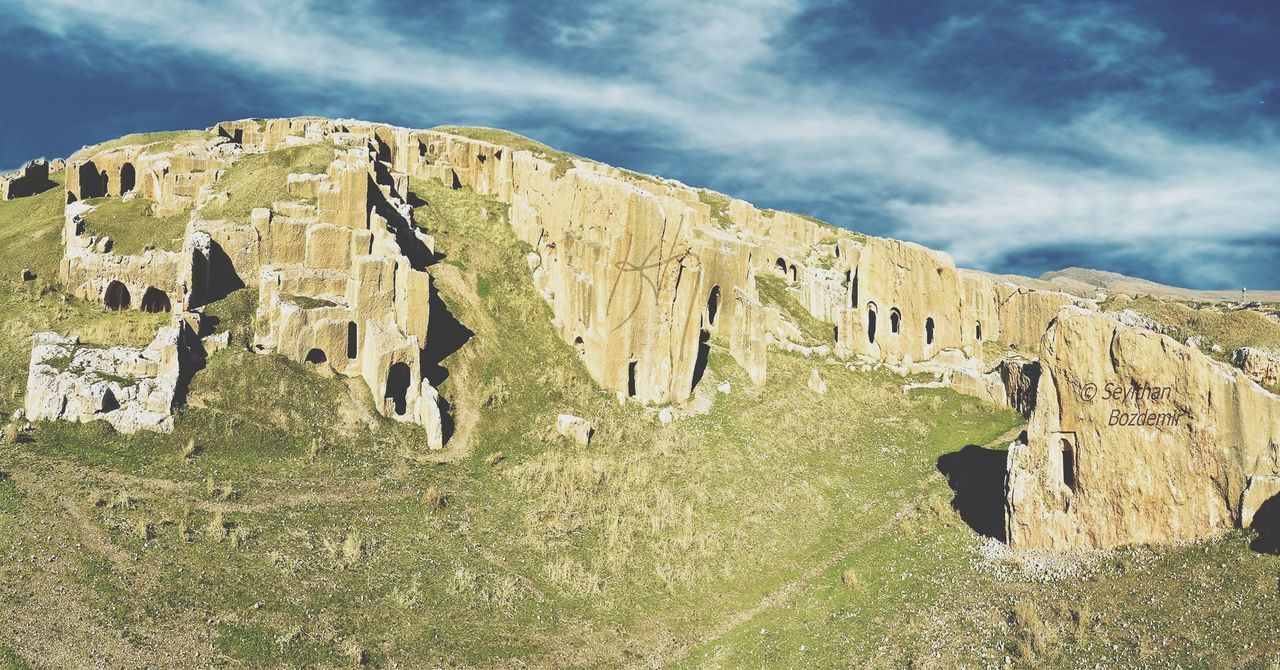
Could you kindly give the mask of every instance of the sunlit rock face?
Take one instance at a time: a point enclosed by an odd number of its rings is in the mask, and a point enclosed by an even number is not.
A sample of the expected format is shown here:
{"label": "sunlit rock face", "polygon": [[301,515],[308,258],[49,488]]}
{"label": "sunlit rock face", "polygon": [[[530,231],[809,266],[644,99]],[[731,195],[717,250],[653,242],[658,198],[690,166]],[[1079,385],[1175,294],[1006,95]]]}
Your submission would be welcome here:
{"label": "sunlit rock face", "polygon": [[1241,524],[1264,501],[1244,499],[1251,481],[1265,482],[1280,473],[1280,398],[1260,387],[1246,375],[1164,335],[1124,325],[1106,315],[1067,306],[1041,339],[1041,374],[1026,444],[1013,444],[1008,457],[1006,515],[1007,538],[1012,547],[1109,547],[1126,544],[1179,542],[1204,538]]}

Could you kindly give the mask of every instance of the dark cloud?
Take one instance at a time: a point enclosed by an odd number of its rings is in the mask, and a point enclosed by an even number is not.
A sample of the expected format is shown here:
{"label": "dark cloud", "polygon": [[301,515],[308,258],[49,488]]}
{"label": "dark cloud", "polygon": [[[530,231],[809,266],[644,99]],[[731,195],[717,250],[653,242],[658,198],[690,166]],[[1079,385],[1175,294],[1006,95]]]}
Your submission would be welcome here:
{"label": "dark cloud", "polygon": [[0,32],[0,62],[13,103],[5,106],[0,166],[138,130],[204,126],[225,118],[303,114],[357,117],[415,126],[455,123],[501,126],[606,162],[721,190],[765,206],[803,211],[856,230],[911,239],[950,251],[962,265],[1034,274],[1066,265],[1091,266],[1189,286],[1280,285],[1274,236],[1280,220],[1280,102],[1275,96],[1280,60],[1273,38],[1280,26],[1274,3],[980,2],[949,0],[934,3],[753,1],[736,3],[620,2],[458,3],[427,7],[407,0],[339,4],[302,1],[265,4],[250,0],[91,3],[72,0],[12,0]]}

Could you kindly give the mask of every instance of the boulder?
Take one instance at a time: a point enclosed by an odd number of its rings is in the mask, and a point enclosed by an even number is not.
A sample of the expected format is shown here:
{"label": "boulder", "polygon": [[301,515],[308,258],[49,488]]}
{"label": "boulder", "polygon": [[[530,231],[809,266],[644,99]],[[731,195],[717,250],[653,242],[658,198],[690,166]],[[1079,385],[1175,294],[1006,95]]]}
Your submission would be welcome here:
{"label": "boulder", "polygon": [[1247,347],[1238,349],[1233,354],[1233,364],[1242,371],[1251,379],[1261,384],[1275,387],[1280,384],[1280,354],[1260,349]]}
{"label": "boulder", "polygon": [[816,369],[813,369],[808,379],[807,385],[810,390],[818,394],[825,394],[828,389],[826,382],[821,377]]}
{"label": "boulder", "polygon": [[588,421],[578,416],[560,413],[557,417],[556,426],[557,432],[561,435],[569,438],[584,446],[588,445],[594,433],[592,426]]}

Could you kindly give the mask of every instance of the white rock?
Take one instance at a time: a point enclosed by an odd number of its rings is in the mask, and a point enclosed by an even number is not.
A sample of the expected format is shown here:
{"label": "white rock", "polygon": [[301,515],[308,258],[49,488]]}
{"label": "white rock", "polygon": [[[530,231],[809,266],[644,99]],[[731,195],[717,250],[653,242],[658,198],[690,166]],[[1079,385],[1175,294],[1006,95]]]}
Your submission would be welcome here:
{"label": "white rock", "polygon": [[828,389],[827,385],[821,377],[816,369],[813,369],[808,380],[808,388],[818,394],[825,394]]}
{"label": "white rock", "polygon": [[577,416],[566,414],[560,414],[557,418],[556,428],[561,435],[568,437],[585,446],[589,444],[594,431],[589,422],[582,418]]}

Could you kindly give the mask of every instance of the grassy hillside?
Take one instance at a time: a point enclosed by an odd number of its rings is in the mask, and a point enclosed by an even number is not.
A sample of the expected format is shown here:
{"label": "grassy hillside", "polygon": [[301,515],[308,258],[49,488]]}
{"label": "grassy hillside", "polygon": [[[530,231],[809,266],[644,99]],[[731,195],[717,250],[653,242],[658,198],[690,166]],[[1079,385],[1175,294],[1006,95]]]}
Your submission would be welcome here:
{"label": "grassy hillside", "polygon": [[1258,347],[1280,352],[1280,323],[1256,311],[1231,309],[1220,305],[1208,305],[1197,308],[1177,301],[1146,296],[1135,298],[1121,295],[1112,297],[1101,306],[1108,311],[1131,309],[1172,328],[1170,334],[1181,342],[1192,336],[1204,338],[1207,342],[1220,345],[1223,351],[1213,352],[1206,346],[1201,348],[1210,355],[1228,362],[1233,352],[1239,347]]}
{"label": "grassy hillside", "polygon": [[[1257,664],[1273,653],[1280,613],[1274,589],[1280,558],[1252,553],[1244,534],[1192,547],[1107,553],[1083,579],[1047,584],[1029,580],[979,551],[1001,505],[1002,452],[1020,417],[944,390],[901,391],[902,379],[884,372],[854,373],[837,362],[770,351],[768,384],[754,388],[717,341],[700,388],[710,411],[665,425],[634,403],[623,407],[593,384],[572,348],[557,338],[499,202],[415,180],[418,223],[435,236],[445,259],[430,268],[438,289],[428,352],[446,372],[436,374],[454,424],[445,454],[426,452],[421,430],[379,416],[363,382],[319,374],[315,367],[244,350],[257,296],[246,288],[209,308],[235,337],[195,378],[172,435],[114,433],[104,424],[39,424],[30,441],[0,450],[0,666],[109,667],[903,667],[1026,665]],[[0,203],[0,245],[39,268],[44,283],[19,283],[7,266],[0,270],[0,411],[9,412],[25,383],[25,334],[35,327],[145,330],[147,322],[60,297],[55,258],[38,261],[62,219],[50,202]],[[588,417],[598,430],[591,447],[579,447],[550,429],[561,411]],[[791,295],[766,281],[761,290],[788,315],[797,308]],[[822,397],[805,388],[814,367],[831,387]],[[261,163],[287,173],[291,159],[269,155]]]}
{"label": "grassy hillside", "polygon": [[286,193],[286,180],[289,173],[323,174],[335,157],[334,146],[326,142],[296,146],[266,153],[244,156],[230,167],[216,182],[214,188],[230,195],[225,203],[212,203],[201,209],[201,217],[207,220],[224,219],[247,222],[253,209],[272,206],[273,202],[298,199]]}
{"label": "grassy hillside", "polygon": [[183,236],[190,213],[185,211],[162,217],[154,216],[152,203],[141,196],[128,201],[117,197],[86,199],[86,203],[95,205],[95,209],[84,215],[85,231],[87,235],[111,237],[113,243],[112,252],[121,255],[138,255],[148,249],[156,249],[162,251],[179,251],[183,245]]}

